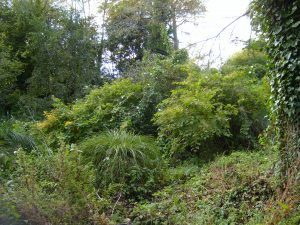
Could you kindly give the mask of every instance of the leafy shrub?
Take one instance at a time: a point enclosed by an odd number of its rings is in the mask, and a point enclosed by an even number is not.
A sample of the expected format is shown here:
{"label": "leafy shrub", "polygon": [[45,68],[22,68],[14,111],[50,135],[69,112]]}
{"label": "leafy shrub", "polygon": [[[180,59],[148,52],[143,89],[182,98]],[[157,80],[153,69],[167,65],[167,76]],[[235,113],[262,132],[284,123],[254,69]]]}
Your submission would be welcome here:
{"label": "leafy shrub", "polygon": [[84,98],[76,101],[74,104],[68,105],[63,104],[59,99],[55,99],[53,105],[54,109],[49,112],[45,112],[45,119],[36,124],[35,134],[45,133],[48,141],[53,146],[59,146],[59,138],[69,143],[77,142],[86,137],[104,130],[115,129],[122,129],[144,135],[157,135],[157,128],[151,120],[153,116],[157,111],[157,105],[164,99],[170,96],[171,92],[177,85],[173,83],[183,80],[190,71],[198,70],[196,66],[187,62],[188,57],[186,51],[179,51],[168,57],[160,57],[156,55],[150,54],[141,62],[135,67],[130,70],[127,75],[129,78],[116,80],[101,87],[93,90]]}
{"label": "leafy shrub", "polygon": [[113,183],[126,184],[128,191],[137,193],[147,191],[151,192],[151,190],[143,187],[151,184],[148,182],[158,181],[160,168],[160,155],[159,150],[154,141],[153,138],[145,136],[139,136],[123,131],[118,131],[114,130],[86,140],[80,145],[80,149],[83,150],[88,159],[89,160],[93,161],[96,169],[96,183],[98,187],[106,187]]}
{"label": "leafy shrub", "polygon": [[142,134],[146,134],[157,135],[157,126],[155,126],[151,120],[153,116],[157,111],[157,105],[163,100],[167,98],[171,95],[171,91],[177,87],[176,83],[185,79],[190,71],[198,70],[198,67],[192,63],[188,63],[188,53],[184,50],[180,50],[167,57],[163,57],[151,54],[147,54],[144,58],[142,62],[137,63],[136,67],[132,68],[126,75],[130,77],[135,81],[140,83],[143,88],[143,96],[136,109],[133,113],[132,125],[135,131]]}
{"label": "leafy shrub", "polygon": [[247,148],[256,147],[259,135],[265,130],[268,125],[268,120],[266,117],[269,112],[268,104],[270,95],[270,90],[267,78],[266,77],[259,81],[255,76],[250,76],[245,72],[235,72],[223,77],[220,84],[215,84],[221,86],[223,94],[220,101],[234,105],[239,112],[231,118],[230,125],[230,131],[232,135],[230,139],[227,139],[228,145],[232,148],[240,147]]}
{"label": "leafy shrub", "polygon": [[9,184],[7,188],[10,195],[10,199],[21,213],[30,223],[37,224],[107,224],[105,216],[103,213],[105,208],[108,207],[109,202],[103,198],[98,197],[97,191],[93,185],[95,177],[90,164],[83,164],[81,154],[74,146],[70,148],[65,147],[56,152],[49,155],[38,151],[31,153],[27,153],[19,149],[17,155],[17,169],[14,175],[13,183]]}
{"label": "leafy shrub", "polygon": [[264,77],[267,73],[267,68],[268,58],[266,53],[262,50],[264,45],[265,44],[261,41],[251,41],[247,48],[246,48],[230,57],[224,64],[221,69],[222,74],[229,74],[233,72],[240,71],[244,71],[250,75],[251,76],[255,76],[260,79]]}
{"label": "leafy shrub", "polygon": [[220,150],[241,145],[246,147],[252,146],[258,135],[266,127],[265,116],[267,112],[267,107],[266,107],[268,88],[257,83],[255,78],[250,78],[243,73],[235,73],[225,76],[215,73],[210,73],[192,74],[183,82],[179,83],[180,88],[173,91],[171,97],[163,101],[159,108],[159,112],[155,115],[154,120],[155,124],[159,126],[159,137],[172,153],[180,154],[186,150],[199,153],[203,153],[205,149],[211,151],[213,147]]}
{"label": "leafy shrub", "polygon": [[91,91],[84,99],[79,100],[72,105],[67,106],[57,99],[52,111],[45,113],[46,119],[36,124],[36,127],[41,131],[47,134],[49,142],[53,144],[59,143],[57,137],[59,136],[68,142],[74,143],[94,133],[108,129],[126,128],[131,126],[132,112],[134,112],[138,103],[142,97],[142,88],[140,84],[131,82],[129,79],[120,79],[110,84],[106,84],[102,87]]}

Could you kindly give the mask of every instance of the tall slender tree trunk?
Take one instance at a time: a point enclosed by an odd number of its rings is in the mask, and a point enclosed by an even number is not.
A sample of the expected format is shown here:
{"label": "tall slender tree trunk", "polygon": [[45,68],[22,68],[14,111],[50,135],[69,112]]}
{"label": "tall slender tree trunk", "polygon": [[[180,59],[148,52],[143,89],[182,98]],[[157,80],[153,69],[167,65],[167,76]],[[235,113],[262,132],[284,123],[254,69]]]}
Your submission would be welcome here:
{"label": "tall slender tree trunk", "polygon": [[103,6],[102,17],[101,31],[100,46],[98,52],[98,63],[100,70],[103,64],[103,60],[104,48],[105,48],[104,44],[105,28],[105,21],[107,13],[108,4],[108,0],[104,0]]}
{"label": "tall slender tree trunk", "polygon": [[177,27],[176,14],[176,10],[174,5],[172,5],[172,31],[173,35],[174,49],[177,50],[179,49],[178,31]]}

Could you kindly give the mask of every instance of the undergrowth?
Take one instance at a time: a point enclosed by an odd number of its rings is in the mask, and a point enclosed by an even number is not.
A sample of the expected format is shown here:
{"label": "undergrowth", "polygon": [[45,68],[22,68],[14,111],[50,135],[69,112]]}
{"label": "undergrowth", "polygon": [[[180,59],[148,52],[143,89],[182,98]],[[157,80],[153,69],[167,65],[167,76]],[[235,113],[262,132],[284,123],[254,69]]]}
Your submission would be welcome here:
{"label": "undergrowth", "polygon": [[[276,152],[260,150],[251,152],[245,151],[235,152],[228,156],[222,156],[210,163],[200,166],[187,164],[182,167],[174,168],[171,174],[174,178],[174,182],[154,194],[154,199],[150,202],[139,203],[134,208],[131,216],[134,218],[134,224],[255,224],[264,223],[267,214],[275,203],[277,181],[274,176],[276,156]],[[176,176],[184,171],[188,171],[189,177],[182,183],[177,181]]]}

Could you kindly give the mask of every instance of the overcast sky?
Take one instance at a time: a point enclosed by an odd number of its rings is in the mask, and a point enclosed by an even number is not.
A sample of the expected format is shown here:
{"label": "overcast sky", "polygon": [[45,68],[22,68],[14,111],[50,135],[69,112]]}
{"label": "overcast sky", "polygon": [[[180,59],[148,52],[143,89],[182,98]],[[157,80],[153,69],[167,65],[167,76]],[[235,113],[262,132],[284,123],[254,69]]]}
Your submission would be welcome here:
{"label": "overcast sky", "polygon": [[[227,25],[235,19],[245,13],[251,0],[204,0],[207,10],[207,11],[201,18],[197,19],[196,24],[186,24],[180,27],[179,31],[180,45],[181,48],[185,47],[193,43],[201,42],[197,44],[189,48],[190,55],[194,57],[206,55],[211,51],[210,56],[205,58],[205,63],[209,60],[214,61],[213,65],[217,66],[231,55],[245,47],[243,41],[247,41],[252,35],[251,30],[250,21],[248,17],[241,18],[229,27],[217,38],[208,41],[202,42],[201,41],[216,35]],[[90,0],[90,9],[92,14],[97,12],[97,9],[101,0]]]}
{"label": "overcast sky", "polygon": [[189,24],[182,27],[180,34],[182,43],[180,47],[184,47],[192,43],[201,42],[189,49],[189,51],[194,56],[208,54],[212,49],[212,53],[210,59],[212,60],[216,59],[216,64],[218,64],[222,61],[226,60],[229,56],[240,50],[245,46],[243,41],[247,41],[253,35],[251,31],[250,20],[248,17],[242,17],[221,33],[219,37],[208,41],[200,42],[216,35],[227,25],[243,14],[247,11],[250,0],[206,0],[205,3],[207,10],[203,17],[198,19],[196,25]]}

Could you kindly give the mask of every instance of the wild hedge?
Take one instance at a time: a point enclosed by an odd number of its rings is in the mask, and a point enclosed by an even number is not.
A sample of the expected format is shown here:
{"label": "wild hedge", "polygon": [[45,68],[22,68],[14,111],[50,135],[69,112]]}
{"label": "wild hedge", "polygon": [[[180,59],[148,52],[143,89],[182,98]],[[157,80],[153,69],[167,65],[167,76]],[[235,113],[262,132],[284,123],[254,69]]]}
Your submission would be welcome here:
{"label": "wild hedge", "polygon": [[224,76],[215,72],[206,72],[208,73],[192,74],[184,81],[178,84],[181,87],[173,91],[171,97],[163,101],[159,106],[159,111],[155,114],[154,121],[159,128],[159,137],[171,154],[181,154],[185,152],[195,152],[204,156],[204,151],[211,152],[214,150],[223,151],[230,148],[245,147],[253,147],[257,140],[258,135],[266,128],[267,122],[265,116],[267,112],[268,90],[268,85],[264,82],[259,82],[255,76],[250,76],[246,73],[242,72],[235,72]]}

